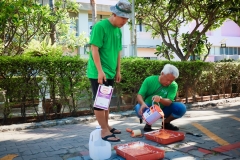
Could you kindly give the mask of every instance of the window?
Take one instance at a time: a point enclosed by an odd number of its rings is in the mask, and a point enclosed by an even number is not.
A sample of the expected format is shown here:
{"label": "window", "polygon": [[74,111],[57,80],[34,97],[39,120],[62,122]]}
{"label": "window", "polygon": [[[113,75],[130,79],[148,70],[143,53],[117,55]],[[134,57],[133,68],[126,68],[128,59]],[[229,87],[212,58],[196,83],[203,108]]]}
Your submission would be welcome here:
{"label": "window", "polygon": [[71,20],[70,24],[71,22],[70,27],[70,31],[75,31],[76,32],[76,36],[78,36],[77,28],[78,28],[77,24],[77,20]]}
{"label": "window", "polygon": [[157,60],[157,57],[142,57],[145,59],[153,60]]}
{"label": "window", "polygon": [[[111,16],[109,15],[97,15],[97,21],[108,18]],[[88,21],[92,21],[92,14],[88,14]]]}
{"label": "window", "polygon": [[136,24],[136,32],[146,32],[144,26],[144,24],[143,26],[140,22],[140,24]]}
{"label": "window", "polygon": [[229,53],[228,48],[230,47],[226,47],[225,49],[224,47],[225,55],[229,55]]}
{"label": "window", "polygon": [[[240,55],[240,47],[227,47],[225,48],[219,47],[212,47],[210,53],[210,55]],[[213,48],[214,48],[214,52],[213,49]]]}
{"label": "window", "polygon": [[237,47],[234,47],[233,50],[233,55],[237,55]]}
{"label": "window", "polygon": [[218,47],[214,47],[214,55],[220,55],[220,49],[222,48]]}
{"label": "window", "polygon": [[214,54],[215,50],[214,51],[215,47],[212,47],[210,50],[209,56],[210,55],[214,55],[215,53]]}
{"label": "window", "polygon": [[142,32],[142,27],[140,25],[136,25],[136,32]]}
{"label": "window", "polygon": [[228,47],[228,53],[229,55],[233,55],[233,47]]}
{"label": "window", "polygon": [[224,49],[226,48],[220,48],[220,55],[224,55]]}
{"label": "window", "polygon": [[88,24],[88,35],[90,36],[91,35],[92,27],[92,21],[89,21]]}
{"label": "window", "polygon": [[157,60],[157,57],[150,57],[150,60]]}

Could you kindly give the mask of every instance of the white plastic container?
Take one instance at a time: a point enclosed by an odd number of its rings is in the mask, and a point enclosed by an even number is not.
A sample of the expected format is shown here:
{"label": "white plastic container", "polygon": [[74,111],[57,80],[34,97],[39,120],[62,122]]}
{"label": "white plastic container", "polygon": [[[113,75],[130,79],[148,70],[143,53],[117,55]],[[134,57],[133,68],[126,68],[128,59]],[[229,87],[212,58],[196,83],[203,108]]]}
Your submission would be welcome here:
{"label": "white plastic container", "polygon": [[107,141],[102,140],[101,135],[101,127],[99,126],[97,126],[95,130],[90,133],[89,144],[89,153],[90,157],[94,160],[100,160],[109,159],[111,156],[111,144]]}

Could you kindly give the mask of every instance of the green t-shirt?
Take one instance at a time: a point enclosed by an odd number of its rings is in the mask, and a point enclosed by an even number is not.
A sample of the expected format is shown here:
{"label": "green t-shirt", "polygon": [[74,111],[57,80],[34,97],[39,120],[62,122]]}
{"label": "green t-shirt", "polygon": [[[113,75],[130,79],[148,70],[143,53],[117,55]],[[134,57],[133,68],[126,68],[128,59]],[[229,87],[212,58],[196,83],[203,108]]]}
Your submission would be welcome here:
{"label": "green t-shirt", "polygon": [[[167,98],[173,101],[177,93],[178,87],[177,83],[174,80],[169,86],[165,86],[167,87],[161,85],[159,81],[159,76],[155,75],[154,75],[146,78],[142,84],[140,89],[138,93],[139,94],[142,96],[146,104],[152,104],[152,98],[154,95],[158,95],[162,97],[163,98]],[[160,102],[161,108],[163,108],[164,107]],[[159,91],[158,89],[162,86],[162,87]],[[156,92],[157,90],[158,90],[158,92]]]}
{"label": "green t-shirt", "polygon": [[[90,44],[97,46],[99,49],[99,54],[102,67],[107,79],[114,79],[116,72],[118,57],[119,53],[122,49],[122,34],[120,28],[113,26],[108,19],[104,19],[94,25],[92,30],[90,40]],[[88,59],[87,74],[88,78],[98,79],[98,74],[97,69],[93,60],[92,53],[93,52],[90,52],[89,61]]]}

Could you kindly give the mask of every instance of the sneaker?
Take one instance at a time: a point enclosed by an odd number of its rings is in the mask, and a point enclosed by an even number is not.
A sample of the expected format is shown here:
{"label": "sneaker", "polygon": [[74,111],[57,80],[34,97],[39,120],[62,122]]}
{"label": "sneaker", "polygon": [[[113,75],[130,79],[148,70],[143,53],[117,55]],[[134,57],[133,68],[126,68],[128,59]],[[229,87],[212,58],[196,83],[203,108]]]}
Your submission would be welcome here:
{"label": "sneaker", "polygon": [[151,125],[146,124],[143,130],[146,132],[154,131],[153,130],[153,128],[152,130]]}
{"label": "sneaker", "polygon": [[[164,129],[176,131],[180,130],[179,129],[178,127],[173,125],[170,123],[164,123],[164,127],[166,127]],[[163,126],[162,127],[163,129]]]}

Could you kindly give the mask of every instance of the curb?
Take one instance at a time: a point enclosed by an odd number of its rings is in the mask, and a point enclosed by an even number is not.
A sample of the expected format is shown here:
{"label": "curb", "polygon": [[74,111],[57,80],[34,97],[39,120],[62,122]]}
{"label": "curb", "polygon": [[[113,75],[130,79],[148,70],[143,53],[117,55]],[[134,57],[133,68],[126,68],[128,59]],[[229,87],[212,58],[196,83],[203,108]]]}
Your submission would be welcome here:
{"label": "curb", "polygon": [[[0,126],[0,132],[13,131],[17,131],[29,129],[43,128],[47,128],[59,125],[78,124],[87,124],[96,121],[96,117],[93,115],[89,115],[91,116],[71,117],[61,119],[53,120],[48,120],[41,122],[36,122],[19,124],[15,124],[3,126]],[[240,102],[240,97],[235,97],[237,98],[232,98],[216,100],[203,102],[198,102],[191,104],[185,104],[187,107],[187,109],[204,109],[211,108],[219,106],[223,106],[229,103]],[[134,116],[136,115],[134,110],[128,110],[130,111],[118,112],[113,112],[109,114],[109,119],[113,119],[116,120],[121,118]]]}
{"label": "curb", "polygon": [[[65,118],[61,119],[53,120],[48,120],[41,122],[36,122],[19,124],[15,124],[3,126],[0,126],[0,132],[13,131],[17,131],[29,129],[43,128],[47,128],[55,126],[73,124],[87,124],[96,121],[96,117],[93,115],[89,115],[91,116],[72,117]],[[124,112],[110,113],[109,115],[109,119],[118,119],[126,117],[135,116],[135,112],[133,111],[126,111]]]}
{"label": "curb", "polygon": [[197,102],[190,104],[192,103],[186,104],[185,104],[187,107],[187,109],[202,108],[210,108],[219,106],[223,106],[229,103],[231,103],[240,102],[240,97],[236,97],[234,98],[220,99],[216,100],[201,102]]}

